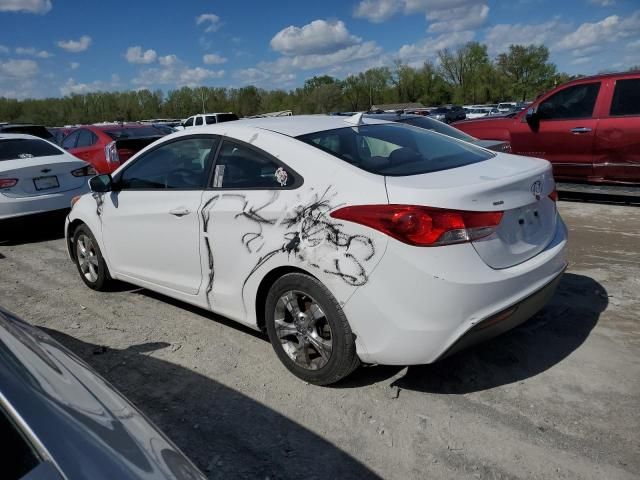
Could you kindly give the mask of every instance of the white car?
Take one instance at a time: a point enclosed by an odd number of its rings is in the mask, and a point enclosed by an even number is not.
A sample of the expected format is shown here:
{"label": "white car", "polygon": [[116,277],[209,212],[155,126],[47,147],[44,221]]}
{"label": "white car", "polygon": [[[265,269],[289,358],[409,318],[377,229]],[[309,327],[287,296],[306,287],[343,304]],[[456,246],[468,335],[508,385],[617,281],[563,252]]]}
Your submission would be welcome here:
{"label": "white car", "polygon": [[77,158],[49,141],[31,135],[15,134],[0,134],[0,220],[70,208],[72,198],[89,192],[88,177],[96,174],[94,168],[88,163]]}
{"label": "white car", "polygon": [[211,125],[225,122],[238,120],[238,116],[230,111],[225,113],[212,113],[200,114],[194,115],[188,118],[180,125],[184,128],[196,127],[206,125]]}
{"label": "white car", "polygon": [[244,120],[178,132],[153,143],[112,174],[95,177],[90,183],[94,195],[83,195],[69,214],[65,228],[69,253],[85,283],[92,289],[103,289],[111,279],[119,279],[201,307],[266,332],[279,358],[292,373],[309,382],[326,385],[347,376],[360,362],[396,365],[429,364],[471,343],[502,332],[528,319],[547,303],[565,268],[566,229],[555,206],[555,187],[550,164],[544,160],[492,152],[437,133],[407,125],[357,116],[305,116]]}
{"label": "white car", "polygon": [[471,108],[466,114],[466,119],[473,119],[480,118],[486,116],[490,113],[491,109],[489,108]]}
{"label": "white car", "polygon": [[503,102],[498,104],[497,109],[498,109],[500,113],[508,113],[512,108],[516,107],[517,103],[515,102]]}

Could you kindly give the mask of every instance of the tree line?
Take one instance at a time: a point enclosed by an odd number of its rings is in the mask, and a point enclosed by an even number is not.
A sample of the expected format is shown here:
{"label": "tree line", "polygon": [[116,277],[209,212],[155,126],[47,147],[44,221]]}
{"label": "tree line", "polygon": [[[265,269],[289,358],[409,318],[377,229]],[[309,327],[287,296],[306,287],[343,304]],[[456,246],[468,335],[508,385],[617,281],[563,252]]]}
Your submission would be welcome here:
{"label": "tree line", "polygon": [[83,124],[104,121],[131,121],[155,118],[183,118],[199,112],[221,112],[232,111],[243,117],[266,112],[292,110],[294,114],[365,110],[376,104],[419,102],[425,105],[495,103],[501,101],[523,101],[532,99],[552,87],[570,80],[571,76],[557,72],[557,67],[549,61],[549,50],[543,45],[520,46],[511,45],[508,50],[491,60],[486,45],[476,42],[470,42],[455,50],[445,49],[438,51],[438,66],[429,60],[416,68],[398,61],[391,67],[373,68],[340,80],[327,75],[313,77],[305,81],[303,86],[292,90],[268,90],[250,86],[240,88],[198,87],[184,87],[166,92],[147,90],[74,94],[60,98],[32,99],[19,100],[0,97],[0,121],[15,122],[30,122],[48,125]]}

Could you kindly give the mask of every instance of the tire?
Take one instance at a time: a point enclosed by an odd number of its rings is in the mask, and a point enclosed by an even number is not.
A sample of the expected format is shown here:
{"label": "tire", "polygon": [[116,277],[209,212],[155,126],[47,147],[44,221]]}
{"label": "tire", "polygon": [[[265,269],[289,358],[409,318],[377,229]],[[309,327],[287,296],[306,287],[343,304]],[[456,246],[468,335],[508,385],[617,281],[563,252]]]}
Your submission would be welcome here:
{"label": "tire", "polygon": [[86,285],[93,290],[102,291],[106,291],[112,282],[106,263],[95,238],[89,228],[85,225],[81,225],[74,231],[73,243],[75,263],[81,278]]}
{"label": "tire", "polygon": [[301,273],[291,273],[280,277],[272,286],[265,300],[265,321],[269,338],[278,357],[287,369],[296,376],[305,381],[317,385],[327,385],[343,379],[356,369],[360,363],[355,349],[355,337],[339,304],[327,288],[315,278]]}

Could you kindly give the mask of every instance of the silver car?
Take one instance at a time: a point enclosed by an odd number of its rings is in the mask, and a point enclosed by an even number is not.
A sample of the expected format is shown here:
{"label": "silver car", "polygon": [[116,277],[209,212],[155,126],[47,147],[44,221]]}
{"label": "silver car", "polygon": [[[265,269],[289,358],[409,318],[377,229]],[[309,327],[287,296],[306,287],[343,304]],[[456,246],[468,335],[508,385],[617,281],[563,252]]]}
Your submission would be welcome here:
{"label": "silver car", "polygon": [[6,480],[68,480],[157,479],[198,480],[206,478],[176,446],[134,406],[85,363],[46,334],[0,308],[0,435],[2,446],[1,477]]}

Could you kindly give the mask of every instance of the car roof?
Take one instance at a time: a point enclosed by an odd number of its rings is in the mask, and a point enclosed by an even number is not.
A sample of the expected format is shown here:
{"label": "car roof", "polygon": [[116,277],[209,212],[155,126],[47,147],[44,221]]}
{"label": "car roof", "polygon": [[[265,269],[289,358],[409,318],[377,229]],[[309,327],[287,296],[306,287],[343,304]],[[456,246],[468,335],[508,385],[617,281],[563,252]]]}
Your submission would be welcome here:
{"label": "car roof", "polygon": [[[318,132],[353,126],[355,126],[347,121],[353,117],[323,115],[299,115],[301,116],[269,117],[250,119],[245,119],[208,126],[202,128],[215,128],[216,130],[233,126],[243,126],[272,131],[278,133],[292,137]],[[390,121],[370,117],[365,115],[366,124],[379,124],[390,123]]]}
{"label": "car roof", "polygon": [[364,115],[367,119],[371,118],[396,122],[401,120],[413,118],[427,118],[426,116],[413,114],[397,113],[372,113]]}

